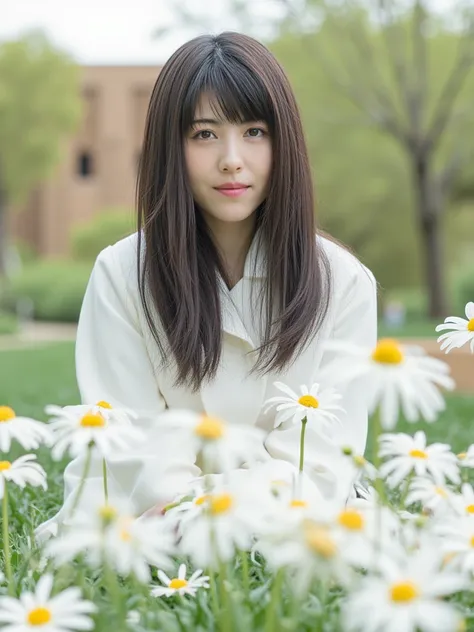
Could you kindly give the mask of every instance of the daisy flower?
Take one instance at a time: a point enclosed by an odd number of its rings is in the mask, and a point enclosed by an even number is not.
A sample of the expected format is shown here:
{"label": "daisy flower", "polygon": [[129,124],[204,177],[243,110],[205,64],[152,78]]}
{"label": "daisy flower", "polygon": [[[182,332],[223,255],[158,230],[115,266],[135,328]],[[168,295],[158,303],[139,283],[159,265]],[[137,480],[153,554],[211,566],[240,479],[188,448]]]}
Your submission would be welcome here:
{"label": "daisy flower", "polygon": [[2,632],[24,632],[41,629],[51,632],[64,632],[94,629],[94,623],[90,616],[98,610],[92,602],[81,599],[80,590],[76,587],[68,588],[51,598],[51,592],[53,584],[53,576],[48,574],[41,577],[36,586],[35,592],[23,592],[19,599],[4,596],[0,598],[0,622],[3,623]]}
{"label": "daisy flower", "polygon": [[125,423],[123,413],[117,416],[112,415],[111,410],[103,407],[68,406],[63,408],[52,405],[45,407],[45,412],[52,416],[49,426],[53,434],[51,442],[53,447],[51,453],[53,460],[60,460],[67,450],[73,458],[86,451],[91,443],[96,447],[103,458],[117,450],[126,450],[130,447],[130,443],[136,443],[144,439],[143,432],[129,423]]}
{"label": "daisy flower", "polygon": [[104,504],[101,496],[93,496],[90,500],[90,511],[86,512],[82,509],[72,521],[68,522],[66,531],[46,544],[45,555],[53,559],[57,567],[66,564],[84,552],[86,561],[93,568],[99,567],[105,559],[118,574],[125,577],[133,573],[141,583],[150,580],[149,565],[172,568],[171,556],[174,549],[174,536],[162,516],[135,519],[132,505],[125,498],[112,504]]}
{"label": "daisy flower", "polygon": [[468,302],[465,308],[466,319],[454,316],[446,318],[444,322],[436,327],[436,332],[447,331],[438,338],[437,342],[441,343],[440,349],[445,350],[448,354],[452,349],[461,347],[470,342],[470,351],[474,354],[474,302]]}
{"label": "daisy flower", "polygon": [[8,480],[22,488],[29,484],[35,487],[41,486],[46,491],[47,485],[46,481],[47,477],[46,473],[42,467],[37,463],[33,462],[37,457],[31,453],[20,457],[13,462],[7,461],[0,461],[0,500],[4,495],[5,485]]}
{"label": "daisy flower", "polygon": [[254,534],[260,533],[265,526],[275,498],[270,495],[247,471],[242,473],[248,475],[232,479],[226,485],[218,485],[208,492],[202,502],[202,511],[191,520],[187,520],[180,525],[180,537],[179,548],[182,554],[190,557],[195,565],[200,568],[216,567],[219,561],[226,562],[232,558],[236,549],[250,551]]}
{"label": "daisy flower", "polygon": [[13,409],[8,406],[0,406],[0,451],[7,453],[10,449],[12,440],[17,441],[25,450],[33,450],[38,448],[42,443],[48,443],[51,434],[46,424],[30,418],[24,417],[18,417]]}
{"label": "daisy flower", "polygon": [[203,570],[196,570],[186,581],[186,564],[180,564],[178,571],[178,577],[171,579],[160,569],[157,573],[158,577],[164,586],[157,586],[151,590],[151,595],[157,597],[164,596],[169,597],[175,594],[182,595],[188,594],[194,597],[199,588],[209,588],[209,576],[202,576]]}
{"label": "daisy flower", "polygon": [[391,458],[380,466],[380,476],[386,479],[389,486],[393,488],[397,487],[410,473],[414,472],[416,476],[426,476],[432,478],[437,485],[444,485],[446,479],[457,485],[460,481],[459,469],[456,456],[452,453],[449,444],[435,443],[426,447],[426,437],[424,432],[418,430],[413,437],[404,433],[392,434],[384,434],[379,437],[380,448],[379,456]]}
{"label": "daisy flower", "polygon": [[296,593],[303,594],[308,590],[312,580],[316,577],[321,580],[328,581],[334,580],[342,585],[347,585],[352,579],[352,573],[350,567],[341,555],[340,541],[331,525],[319,522],[309,517],[298,522],[290,532],[265,534],[257,539],[254,549],[261,553],[270,567],[275,570],[285,567],[292,578],[292,588]]}
{"label": "daisy flower", "polygon": [[454,381],[449,375],[449,366],[443,361],[427,356],[423,348],[415,346],[406,346],[393,339],[380,339],[375,348],[367,348],[352,344],[333,341],[327,343],[327,348],[345,352],[344,363],[336,360],[327,371],[326,378],[337,383],[343,383],[354,380],[361,385],[361,390],[365,395],[368,409],[371,414],[379,407],[382,427],[387,430],[395,426],[401,409],[409,422],[416,422],[422,417],[429,422],[435,421],[438,415],[445,407],[445,402],[437,387],[449,390],[454,388]]}
{"label": "daisy flower", "polygon": [[460,467],[470,468],[474,468],[474,444],[472,444],[466,452],[462,452],[457,455],[459,462]]}
{"label": "daisy flower", "polygon": [[456,632],[461,622],[461,616],[454,605],[444,602],[440,598],[457,592],[468,587],[467,579],[456,573],[441,570],[439,557],[435,548],[426,546],[414,554],[396,562],[386,558],[380,559],[380,576],[367,577],[361,581],[360,586],[349,595],[343,608],[343,628],[349,632],[370,630],[374,632]]}
{"label": "daisy flower", "polygon": [[450,509],[450,504],[454,495],[451,489],[445,485],[436,483],[432,479],[423,476],[416,477],[411,481],[409,491],[406,498],[405,505],[408,506],[420,502],[424,510],[438,514],[442,514]]}
{"label": "daisy flower", "polygon": [[338,403],[342,396],[332,388],[321,390],[320,384],[314,383],[309,390],[306,385],[300,385],[300,394],[295,393],[290,387],[280,382],[274,382],[274,386],[287,396],[270,397],[264,404],[264,413],[268,412],[271,408],[276,407],[277,413],[275,417],[274,427],[276,428],[290,419],[292,424],[301,423],[305,417],[310,425],[321,430],[330,429],[335,422],[340,422],[337,413],[345,411]]}
{"label": "daisy flower", "polygon": [[231,425],[221,419],[185,410],[168,410],[159,416],[159,421],[182,433],[182,439],[193,452],[200,455],[200,459],[206,472],[225,472],[239,467],[244,463],[249,463],[271,459],[263,446],[265,435],[263,430],[254,426],[242,425]]}
{"label": "daisy flower", "polygon": [[474,515],[470,514],[463,517],[459,517],[455,520],[450,520],[437,528],[437,532],[441,537],[441,543],[442,551],[448,556],[453,558],[454,565],[462,572],[467,573],[474,573]]}
{"label": "daisy flower", "polygon": [[474,489],[472,485],[468,483],[464,483],[461,488],[461,494],[452,494],[450,498],[450,503],[457,515],[462,516],[471,515],[469,516],[474,516]]}

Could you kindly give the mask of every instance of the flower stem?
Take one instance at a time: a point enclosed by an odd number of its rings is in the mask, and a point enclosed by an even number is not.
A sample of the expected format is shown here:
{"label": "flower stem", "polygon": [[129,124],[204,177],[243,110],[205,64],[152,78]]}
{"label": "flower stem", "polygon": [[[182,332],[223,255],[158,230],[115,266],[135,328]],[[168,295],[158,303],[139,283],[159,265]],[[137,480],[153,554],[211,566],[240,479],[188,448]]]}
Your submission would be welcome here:
{"label": "flower stem", "polygon": [[105,505],[108,505],[108,485],[107,470],[106,461],[104,457],[103,460],[102,466],[103,472],[103,477],[104,497]]}
{"label": "flower stem", "polygon": [[377,476],[375,480],[375,488],[378,494],[380,503],[385,500],[384,488],[382,479],[380,478],[379,471],[381,463],[379,452],[379,438],[382,432],[380,409],[378,407],[374,413],[372,418],[373,424],[372,432],[373,446],[373,462],[377,472]]}
{"label": "flower stem", "polygon": [[9,537],[9,521],[8,490],[7,481],[4,479],[4,492],[2,504],[3,539],[5,566],[5,572],[8,584],[8,592],[10,596],[15,596],[15,593],[13,581],[13,576],[11,564],[10,544]]}
{"label": "flower stem", "polygon": [[249,571],[248,556],[246,551],[241,551],[242,570],[243,584],[246,598],[248,597],[250,590]]}
{"label": "flower stem", "polygon": [[268,607],[266,619],[266,626],[265,628],[266,632],[274,632],[276,628],[277,610],[278,606],[281,601],[281,595],[284,576],[284,568],[279,568],[275,576],[273,582],[270,603]]}
{"label": "flower stem", "polygon": [[299,470],[302,474],[304,467],[304,448],[305,432],[307,421],[307,417],[305,416],[302,420],[302,424],[300,436],[300,441],[299,464]]}
{"label": "flower stem", "polygon": [[91,463],[93,445],[92,443],[88,446],[84,468],[74,501],[72,506],[71,511],[68,517],[70,521],[74,516],[84,489],[85,484],[89,471]]}
{"label": "flower stem", "polygon": [[208,572],[210,580],[210,588],[212,608],[214,612],[214,616],[216,621],[218,620],[219,616],[219,606],[216,581],[214,569],[209,568]]}
{"label": "flower stem", "polygon": [[221,615],[221,629],[227,632],[233,632],[234,613],[230,599],[231,599],[226,585],[227,581],[227,573],[226,564],[223,562],[219,562],[219,576],[223,609]]}
{"label": "flower stem", "polygon": [[293,492],[294,499],[300,498],[302,494],[303,481],[304,463],[305,432],[306,429],[307,419],[306,415],[301,422],[300,442],[299,457],[299,470],[297,484],[297,488]]}
{"label": "flower stem", "polygon": [[410,484],[412,480],[413,476],[413,472],[410,472],[410,473],[407,478],[399,501],[400,509],[404,509],[405,502],[408,495]]}

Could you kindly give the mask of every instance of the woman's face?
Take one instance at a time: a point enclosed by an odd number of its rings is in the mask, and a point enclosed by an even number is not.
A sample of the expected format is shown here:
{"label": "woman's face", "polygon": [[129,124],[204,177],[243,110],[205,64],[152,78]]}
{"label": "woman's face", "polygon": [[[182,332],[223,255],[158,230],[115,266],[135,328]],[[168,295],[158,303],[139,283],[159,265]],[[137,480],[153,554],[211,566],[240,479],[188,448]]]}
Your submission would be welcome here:
{"label": "woman's face", "polygon": [[[225,120],[216,120],[207,95],[203,95],[196,110],[194,125],[185,138],[185,155],[188,174],[194,199],[213,224],[217,222],[234,223],[248,220],[267,195],[272,162],[272,148],[267,123],[260,121],[252,121],[241,124],[233,124]],[[242,188],[230,189],[230,185],[241,185]]]}

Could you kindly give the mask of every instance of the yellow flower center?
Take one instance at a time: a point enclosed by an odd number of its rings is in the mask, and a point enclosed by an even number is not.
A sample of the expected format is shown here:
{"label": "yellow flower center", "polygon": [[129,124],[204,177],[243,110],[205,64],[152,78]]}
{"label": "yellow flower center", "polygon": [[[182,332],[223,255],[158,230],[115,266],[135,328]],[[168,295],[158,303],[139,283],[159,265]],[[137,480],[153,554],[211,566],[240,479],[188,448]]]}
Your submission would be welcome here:
{"label": "yellow flower center", "polygon": [[353,509],[348,509],[341,512],[338,517],[338,521],[340,525],[349,530],[359,531],[363,529],[365,524],[365,520],[361,513]]}
{"label": "yellow flower center", "polygon": [[293,508],[304,508],[308,506],[308,504],[306,501],[298,499],[295,499],[290,502],[290,507]]}
{"label": "yellow flower center", "polygon": [[473,547],[474,549],[474,537],[473,535],[470,539],[470,543],[471,547]]}
{"label": "yellow flower center", "polygon": [[0,471],[2,471],[9,470],[11,467],[11,462],[7,461],[0,461]]}
{"label": "yellow flower center", "polygon": [[457,453],[457,458],[461,460],[464,460],[467,456],[467,452],[462,452],[458,454]]}
{"label": "yellow flower center", "polygon": [[209,507],[211,512],[214,516],[219,514],[226,513],[232,506],[234,502],[230,494],[217,494],[209,496],[210,503]]}
{"label": "yellow flower center", "polygon": [[187,580],[177,578],[173,578],[175,579],[172,579],[169,585],[169,587],[176,590],[182,588],[186,587],[188,584]]}
{"label": "yellow flower center", "polygon": [[310,395],[303,395],[298,399],[298,403],[301,405],[305,407],[312,408],[318,408],[319,406],[319,401],[314,397]]}
{"label": "yellow flower center", "polygon": [[450,562],[456,557],[456,553],[452,552],[447,552],[443,557],[442,561],[442,565],[445,566]]}
{"label": "yellow flower center", "polygon": [[44,625],[50,622],[52,617],[51,612],[48,608],[43,607],[39,607],[32,610],[28,613],[27,619],[27,623],[34,626]]}
{"label": "yellow flower center", "polygon": [[205,494],[195,499],[194,503],[199,506],[203,504],[209,499],[209,495]]}
{"label": "yellow flower center", "polygon": [[81,422],[80,420],[80,425],[84,427],[101,427],[105,426],[105,419],[100,413],[96,414],[92,413],[88,413],[82,417]]}
{"label": "yellow flower center", "polygon": [[392,601],[400,603],[401,602],[407,602],[412,601],[418,597],[420,593],[417,587],[413,582],[408,581],[397,583],[392,585],[390,589],[390,597]]}
{"label": "yellow flower center", "polygon": [[460,620],[458,625],[456,629],[456,632],[467,632],[467,625],[465,619],[461,619],[463,620]]}
{"label": "yellow flower center", "polygon": [[195,434],[205,440],[211,440],[209,441],[220,439],[224,435],[225,427],[224,422],[217,418],[207,416],[203,416],[200,422],[196,425],[195,430]]}
{"label": "yellow flower center", "polygon": [[331,536],[329,531],[326,527],[312,524],[306,524],[304,531],[304,535],[307,546],[313,551],[322,557],[327,558],[334,557],[337,552],[337,548],[336,544]]}
{"label": "yellow flower center", "polygon": [[108,409],[112,409],[112,405],[109,403],[105,401],[101,400],[95,405],[101,408]]}
{"label": "yellow flower center", "polygon": [[448,496],[447,492],[446,491],[443,487],[437,486],[435,489],[436,494],[442,497],[443,498],[447,498]]}
{"label": "yellow flower center", "polygon": [[469,504],[471,505],[466,506],[466,509],[467,513],[472,514],[474,514],[474,504]]}
{"label": "yellow flower center", "polygon": [[426,459],[429,457],[428,456],[426,452],[422,450],[416,449],[414,449],[409,452],[409,456],[414,457],[412,458]]}
{"label": "yellow flower center", "polygon": [[131,529],[134,519],[131,517],[123,517],[119,524],[120,529],[119,534],[120,539],[125,542],[128,542],[132,540],[132,536]]}
{"label": "yellow flower center", "polygon": [[361,455],[357,455],[353,457],[353,461],[356,466],[359,467],[363,467],[367,464],[367,460],[362,456]]}
{"label": "yellow flower center", "polygon": [[17,416],[16,415],[13,409],[7,406],[0,406],[0,422],[7,422],[15,418]]}
{"label": "yellow flower center", "polygon": [[474,332],[474,318],[473,318],[469,320],[467,326],[468,331],[473,332]]}
{"label": "yellow flower center", "polygon": [[372,354],[372,358],[375,362],[383,364],[401,364],[404,358],[403,353],[398,342],[393,339],[386,338],[378,341],[377,345]]}
{"label": "yellow flower center", "polygon": [[116,508],[110,505],[105,505],[99,508],[99,516],[106,522],[110,522],[114,520],[117,516],[118,512],[117,512]]}

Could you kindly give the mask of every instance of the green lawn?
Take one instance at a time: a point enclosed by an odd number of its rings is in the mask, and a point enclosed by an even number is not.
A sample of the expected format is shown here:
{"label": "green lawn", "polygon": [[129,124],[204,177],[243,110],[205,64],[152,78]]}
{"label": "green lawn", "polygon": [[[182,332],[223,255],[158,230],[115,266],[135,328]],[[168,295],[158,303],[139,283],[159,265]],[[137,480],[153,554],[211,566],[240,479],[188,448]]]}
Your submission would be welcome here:
{"label": "green lawn", "polygon": [[[8,405],[15,409],[18,414],[45,420],[44,405],[53,403],[59,405],[77,404],[80,400],[75,378],[74,361],[74,344],[66,342],[29,350],[7,351],[0,352],[0,405]],[[474,420],[474,397],[449,395],[447,399],[447,409],[437,422],[429,425],[424,423],[410,424],[402,421],[397,430],[412,433],[421,428],[426,432],[430,441],[449,442],[456,452],[463,451],[474,441],[472,427]],[[46,515],[62,502],[62,473],[65,463],[51,463],[47,452],[39,451],[39,459],[49,472],[50,486],[47,503],[43,493],[32,489],[28,490],[29,500],[41,499],[41,508],[37,507],[39,514]],[[371,457],[370,442],[367,457]]]}
{"label": "green lawn", "polygon": [[399,328],[392,328],[385,325],[380,318],[378,328],[378,333],[379,337],[406,338],[427,338],[436,339],[441,334],[436,332],[435,328],[441,321],[416,321],[408,322]]}

